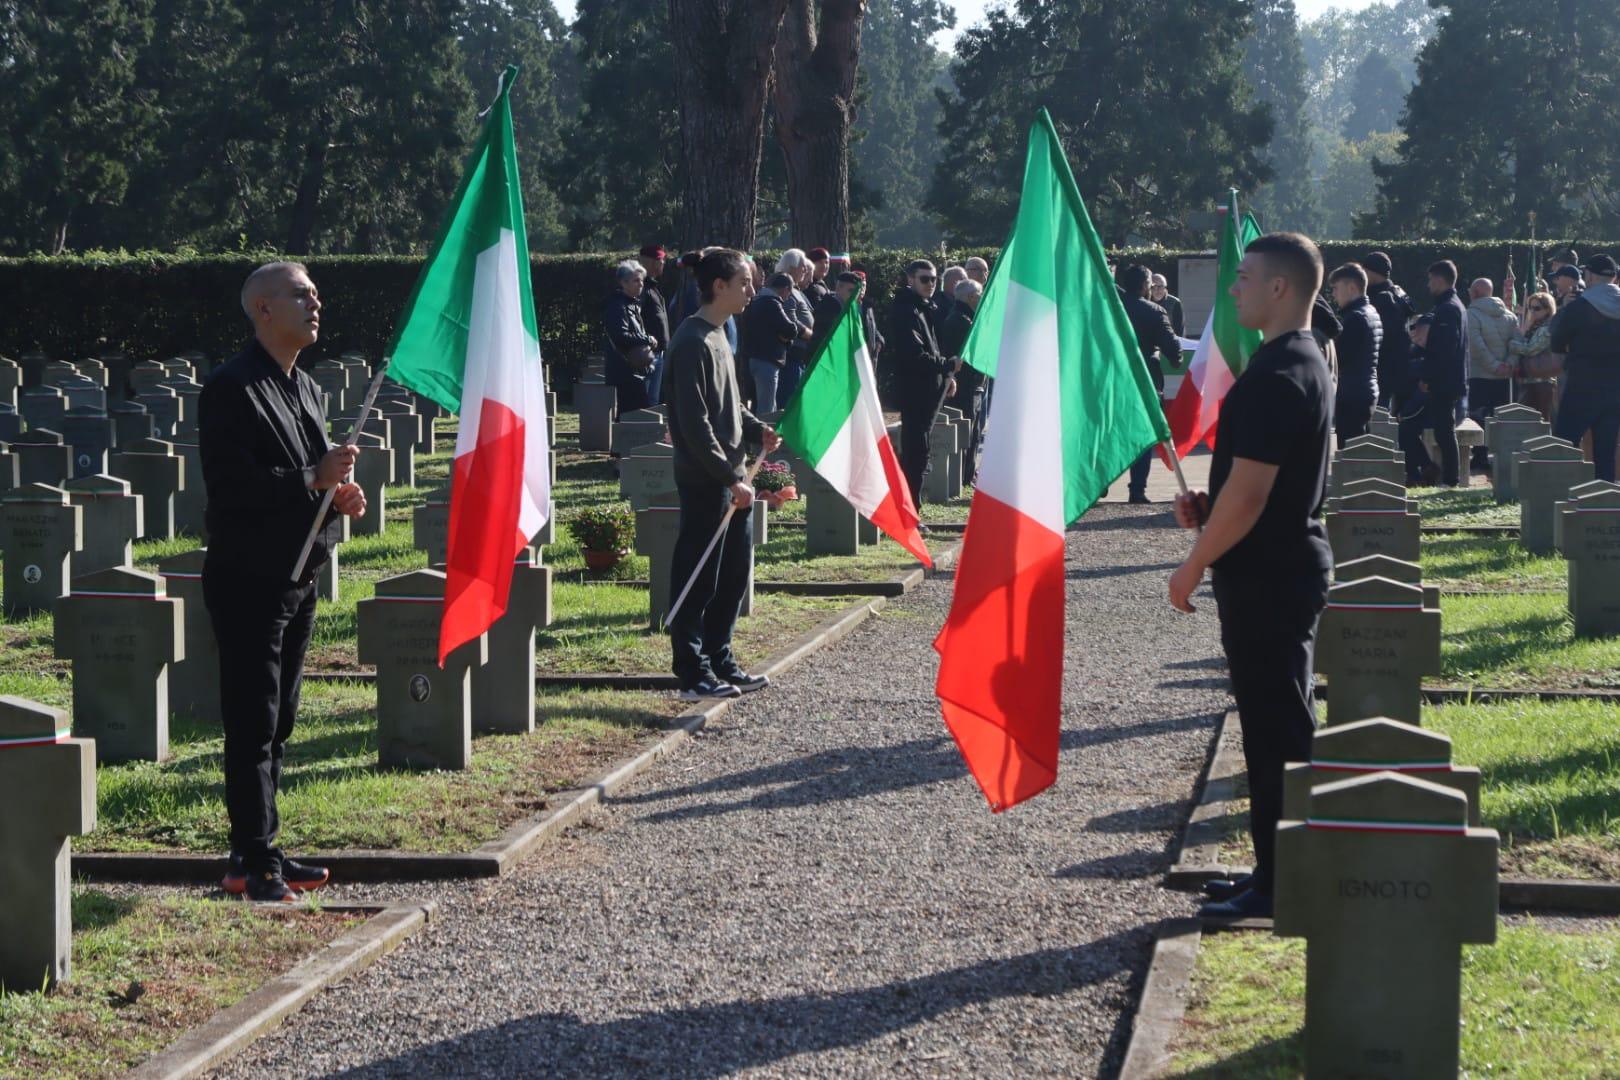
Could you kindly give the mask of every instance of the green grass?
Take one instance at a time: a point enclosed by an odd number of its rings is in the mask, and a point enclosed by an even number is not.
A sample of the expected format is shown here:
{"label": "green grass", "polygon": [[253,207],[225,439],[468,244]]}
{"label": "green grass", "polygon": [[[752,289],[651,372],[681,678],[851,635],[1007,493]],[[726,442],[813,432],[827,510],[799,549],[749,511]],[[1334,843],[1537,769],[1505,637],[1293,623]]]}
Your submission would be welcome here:
{"label": "green grass", "polygon": [[1500,593],[1490,595],[1442,596],[1442,678],[1445,682],[1483,687],[1592,688],[1620,688],[1620,638],[1575,638],[1564,594],[1519,595]]}
{"label": "green grass", "polygon": [[[280,801],[284,846],[296,851],[360,848],[446,852],[465,850],[494,838],[504,827],[541,809],[548,794],[580,783],[623,756],[648,736],[648,728],[679,711],[671,696],[607,691],[542,692],[538,697],[537,731],[527,736],[476,736],[472,767],[462,772],[382,769],[377,764],[374,688],[368,685],[307,683],[298,723],[288,747]],[[98,828],[76,844],[85,851],[171,850],[221,852],[228,849],[228,825],[222,801],[222,739],[216,727],[178,720],[171,726],[171,760],[101,766],[98,771]]]}
{"label": "green grass", "polygon": [[73,893],[74,965],[72,978],[49,993],[0,993],[0,1076],[53,1078],[118,1076],[176,1039],[180,1034],[235,1003],[360,921],[357,916],[322,912],[312,904],[274,915],[238,902],[176,897],[119,897],[79,887]]}
{"label": "green grass", "polygon": [[1421,542],[1420,553],[1425,584],[1438,586],[1442,591],[1481,590],[1521,592],[1547,591],[1564,592],[1567,587],[1567,563],[1558,555],[1545,556],[1528,553],[1514,539],[1454,534],[1425,534]]}
{"label": "green grass", "polygon": [[1488,480],[1483,486],[1474,486],[1463,489],[1421,489],[1415,492],[1424,525],[1475,526],[1519,525],[1519,507],[1516,502],[1497,506]]}
{"label": "green grass", "polygon": [[[1620,986],[1616,958],[1620,953],[1620,930],[1611,925],[1590,933],[1554,933],[1531,922],[1501,928],[1496,944],[1463,948],[1461,1002],[1461,1076],[1596,1078],[1620,1076]],[[1166,1076],[1208,1078],[1293,1078],[1302,1075],[1306,948],[1303,941],[1250,932],[1205,934],[1192,978],[1188,1011],[1172,1049],[1175,1059]]]}

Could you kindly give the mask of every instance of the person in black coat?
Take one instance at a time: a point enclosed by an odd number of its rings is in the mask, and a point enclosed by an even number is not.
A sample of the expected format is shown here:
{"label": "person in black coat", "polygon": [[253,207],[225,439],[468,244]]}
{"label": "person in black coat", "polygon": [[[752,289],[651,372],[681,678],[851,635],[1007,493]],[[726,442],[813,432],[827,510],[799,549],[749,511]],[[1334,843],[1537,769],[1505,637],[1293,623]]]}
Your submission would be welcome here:
{"label": "person in black coat", "polygon": [[[957,389],[947,403],[962,412],[971,422],[965,483],[971,485],[975,482],[979,452],[982,444],[985,410],[985,375],[964,363],[956,374]],[[939,338],[942,352],[954,361],[960,361],[982,297],[982,288],[975,280],[965,279],[957,284],[951,313],[942,330]]]}
{"label": "person in black coat", "polygon": [[1383,337],[1382,321],[1366,296],[1367,276],[1363,268],[1352,262],[1336,269],[1329,278],[1335,302],[1338,306],[1343,328],[1335,344],[1338,361],[1338,380],[1334,410],[1336,437],[1341,448],[1346,441],[1367,433],[1373,408],[1378,396],[1378,363]]}
{"label": "person in black coat", "polygon": [[[366,500],[351,476],[358,449],[330,446],[317,383],[296,365],[298,354],[318,339],[321,305],[317,290],[302,264],[276,261],[256,269],[242,288],[242,306],[254,325],[254,340],[209,376],[198,399],[198,442],[207,500],[206,518],[209,540],[202,576],[204,600],[217,643],[224,742],[224,798],[230,825],[232,859],[222,887],[256,901],[292,902],[295,891],[316,888],[328,881],[328,871],[287,859],[276,845],[280,823],[277,800],[284,750],[294,728],[305,654],[315,625],[315,576],[340,537],[339,517],[364,515]],[[329,488],[334,497],[300,573],[293,571]]]}
{"label": "person in black coat", "polygon": [[935,266],[927,260],[916,260],[906,267],[906,286],[896,292],[888,313],[888,347],[892,353],[902,422],[901,468],[907,480],[915,506],[922,507],[923,484],[930,464],[930,432],[940,404],[956,390],[953,376],[960,365],[941,352],[932,322],[932,301],[938,282]]}
{"label": "person in black coat", "polygon": [[739,337],[739,354],[748,373],[746,400],[752,400],[754,410],[761,415],[775,412],[782,403],[777,400],[781,374],[787,362],[791,345],[798,338],[799,324],[788,311],[787,304],[794,286],[791,276],[784,273],[772,276],[750,302],[740,318]]}
{"label": "person in black coat", "polygon": [[636,261],[627,261],[619,264],[615,272],[617,288],[604,299],[602,319],[604,338],[604,373],[607,381],[617,389],[617,406],[620,412],[643,409],[653,403],[647,388],[647,374],[657,353],[657,341],[645,328],[640,300],[645,281],[645,271]]}
{"label": "person in black coat", "polygon": [[1464,396],[1469,368],[1469,351],[1466,308],[1456,291],[1457,267],[1447,259],[1431,264],[1428,271],[1429,287],[1435,302],[1419,387],[1429,396],[1423,425],[1433,430],[1441,461],[1441,483],[1447,486],[1458,486],[1460,479],[1459,454],[1456,436],[1457,408]]}
{"label": "person in black coat", "polygon": [[1180,337],[1185,337],[1184,309],[1181,299],[1168,292],[1167,278],[1162,274],[1154,273],[1150,287],[1149,299],[1165,309],[1175,333]]}
{"label": "person in black coat", "polygon": [[668,307],[661,285],[667,255],[664,248],[656,244],[649,244],[640,249],[640,263],[646,271],[640,301],[644,328],[654,340],[654,361],[645,378],[647,396],[654,405],[662,402],[661,386],[665,360],[671,329]]}
{"label": "person in black coat", "polygon": [[1575,300],[1559,309],[1551,328],[1553,351],[1567,354],[1564,392],[1555,430],[1558,436],[1579,445],[1589,430],[1593,436],[1593,456],[1596,479],[1615,481],[1616,451],[1620,436],[1620,285],[1616,284],[1620,267],[1610,255],[1596,255],[1586,265],[1585,291]]}
{"label": "person in black coat", "polygon": [[[1180,357],[1180,342],[1164,309],[1147,298],[1152,276],[1151,272],[1146,266],[1132,265],[1121,274],[1119,285],[1122,291],[1124,305],[1144,363],[1162,402],[1164,387],[1163,360],[1177,361]],[[1129,482],[1129,503],[1148,504],[1146,486],[1155,452],[1151,449],[1144,452],[1131,467]]]}
{"label": "person in black coat", "polygon": [[1383,332],[1377,365],[1378,402],[1386,407],[1395,399],[1397,385],[1403,380],[1410,362],[1411,342],[1407,332],[1408,323],[1415,314],[1415,307],[1407,294],[1389,279],[1393,271],[1391,258],[1383,252],[1372,252],[1362,260],[1361,264],[1368,277],[1368,299],[1379,316]]}

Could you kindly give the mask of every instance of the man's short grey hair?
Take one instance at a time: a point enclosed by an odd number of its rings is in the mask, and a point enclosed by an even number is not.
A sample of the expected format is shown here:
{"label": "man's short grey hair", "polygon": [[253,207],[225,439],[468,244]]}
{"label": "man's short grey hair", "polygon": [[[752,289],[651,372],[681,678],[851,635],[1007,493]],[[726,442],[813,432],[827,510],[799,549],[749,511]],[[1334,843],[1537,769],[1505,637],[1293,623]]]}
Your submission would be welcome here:
{"label": "man's short grey hair", "polygon": [[646,277],[646,272],[639,262],[632,260],[626,260],[618,264],[615,270],[615,276],[617,281],[622,284],[633,277]]}
{"label": "man's short grey hair", "polygon": [[964,300],[982,294],[982,286],[971,278],[958,283],[953,290],[953,297],[957,300]]}
{"label": "man's short grey hair", "polygon": [[986,260],[976,255],[965,260],[964,266],[971,276],[975,270],[982,275],[988,276],[989,266]]}
{"label": "man's short grey hair", "polygon": [[1162,274],[1156,273],[1151,276],[1150,285],[1153,287],[1167,288],[1167,278]]}
{"label": "man's short grey hair", "polygon": [[786,272],[791,273],[799,270],[808,265],[810,261],[804,251],[796,248],[790,248],[783,252],[777,261],[775,269],[777,273]]}
{"label": "man's short grey hair", "polygon": [[299,261],[274,261],[262,265],[252,271],[244,283],[240,295],[240,301],[244,312],[251,322],[256,320],[252,304],[277,276],[298,272],[308,273],[307,267]]}

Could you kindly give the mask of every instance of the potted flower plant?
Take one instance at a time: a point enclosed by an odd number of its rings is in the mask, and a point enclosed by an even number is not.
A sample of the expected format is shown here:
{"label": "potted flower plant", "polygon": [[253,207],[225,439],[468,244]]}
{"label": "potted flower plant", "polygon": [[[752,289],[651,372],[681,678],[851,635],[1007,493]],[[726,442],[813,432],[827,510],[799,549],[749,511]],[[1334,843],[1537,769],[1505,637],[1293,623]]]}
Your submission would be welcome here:
{"label": "potted flower plant", "polygon": [[784,503],[797,498],[796,479],[786,463],[766,462],[761,465],[755,477],[754,485],[761,498],[773,509],[780,509]]}
{"label": "potted flower plant", "polygon": [[568,528],[581,545],[587,567],[594,571],[610,570],[629,554],[634,542],[635,520],[632,510],[625,503],[602,507],[587,507],[576,511],[568,521]]}

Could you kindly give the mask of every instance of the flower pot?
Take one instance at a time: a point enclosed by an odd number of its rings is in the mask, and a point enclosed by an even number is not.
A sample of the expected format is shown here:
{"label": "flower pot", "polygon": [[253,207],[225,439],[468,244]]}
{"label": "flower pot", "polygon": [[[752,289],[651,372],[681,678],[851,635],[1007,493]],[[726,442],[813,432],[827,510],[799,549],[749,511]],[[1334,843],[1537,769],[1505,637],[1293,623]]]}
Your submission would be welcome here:
{"label": "flower pot", "polygon": [[625,552],[613,550],[600,550],[585,548],[583,552],[585,562],[588,569],[599,572],[610,570],[620,562],[625,556]]}

